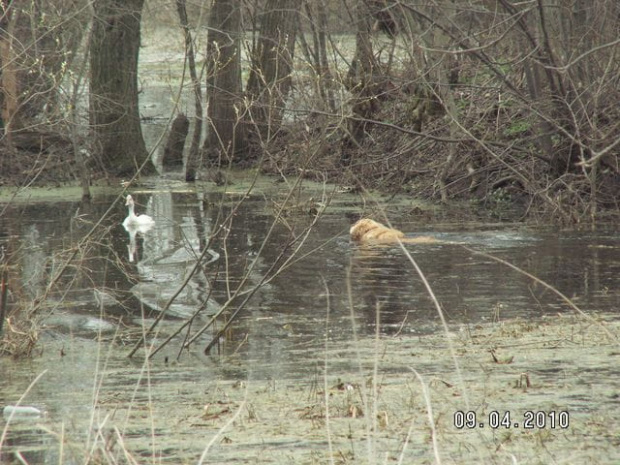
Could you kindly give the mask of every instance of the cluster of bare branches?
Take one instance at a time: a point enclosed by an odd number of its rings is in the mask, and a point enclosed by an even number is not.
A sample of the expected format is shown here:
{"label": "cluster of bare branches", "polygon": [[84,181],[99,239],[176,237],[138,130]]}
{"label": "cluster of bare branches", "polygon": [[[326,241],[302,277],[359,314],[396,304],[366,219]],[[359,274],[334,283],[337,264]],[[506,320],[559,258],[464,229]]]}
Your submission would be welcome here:
{"label": "cluster of bare branches", "polygon": [[[620,12],[616,1],[562,3],[554,0],[533,0],[525,3],[436,0],[422,4],[404,0],[380,0],[296,2],[290,0],[187,2],[97,0],[91,4],[68,0],[51,6],[29,1],[22,6],[4,4],[0,45],[2,68],[3,167],[12,165],[11,148],[25,146],[25,135],[44,114],[61,116],[44,118],[46,128],[85,127],[86,142],[72,129],[74,177],[88,178],[84,164],[121,176],[153,170],[140,130],[137,71],[142,15],[169,12],[165,28],[177,23],[182,34],[170,36],[170,46],[186,51],[189,79],[183,78],[180,86],[193,89],[192,141],[186,179],[192,181],[203,161],[215,164],[265,162],[265,169],[277,172],[296,170],[306,154],[320,154],[312,172],[340,178],[344,182],[370,182],[445,201],[455,197],[472,197],[486,201],[522,202],[525,212],[550,211],[563,221],[576,222],[596,217],[601,210],[617,210],[619,131],[617,114]],[[78,112],[62,111],[61,100],[73,110],[83,99],[77,97],[88,82],[88,119],[80,121]],[[33,173],[44,173],[50,166],[39,161]],[[49,149],[50,141],[43,142],[38,131],[39,149]],[[94,157],[85,157],[82,147],[87,146]],[[81,85],[62,86],[67,80]],[[77,23],[88,27],[65,27]]]}
{"label": "cluster of bare branches", "polygon": [[451,153],[447,160],[453,166],[441,173],[443,186],[460,169],[467,167],[472,189],[485,182],[486,191],[510,187],[543,202],[563,220],[578,221],[586,215],[595,216],[600,205],[617,209],[618,157],[619,126],[615,117],[620,69],[617,58],[619,41],[617,37],[620,21],[618,5],[613,2],[563,4],[539,0],[518,5],[503,1],[488,9],[481,5],[449,9],[449,4],[438,2],[426,9],[401,4],[419,23],[429,28],[429,34],[422,34],[422,50],[435,60],[428,73],[439,70],[438,77],[426,81],[448,116],[452,134],[477,147],[476,156],[465,164]]}

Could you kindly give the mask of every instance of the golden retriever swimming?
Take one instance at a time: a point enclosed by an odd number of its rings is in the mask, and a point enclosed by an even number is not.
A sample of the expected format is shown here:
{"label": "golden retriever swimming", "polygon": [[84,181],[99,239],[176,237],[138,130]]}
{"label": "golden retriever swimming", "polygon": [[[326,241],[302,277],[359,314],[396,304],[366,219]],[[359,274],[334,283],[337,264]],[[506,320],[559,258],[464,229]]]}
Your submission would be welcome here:
{"label": "golden retriever swimming", "polygon": [[378,244],[395,243],[399,241],[405,243],[413,243],[420,244],[437,242],[435,238],[427,236],[423,236],[407,238],[403,232],[399,230],[387,227],[371,219],[365,218],[356,222],[350,229],[350,236],[353,241],[364,244]]}

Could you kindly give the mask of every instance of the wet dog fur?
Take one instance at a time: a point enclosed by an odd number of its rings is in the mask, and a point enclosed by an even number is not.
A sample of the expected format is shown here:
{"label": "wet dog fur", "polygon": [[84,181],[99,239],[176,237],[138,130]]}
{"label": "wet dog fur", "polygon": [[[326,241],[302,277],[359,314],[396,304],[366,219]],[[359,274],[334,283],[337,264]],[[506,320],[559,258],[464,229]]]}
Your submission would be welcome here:
{"label": "wet dog fur", "polygon": [[410,238],[406,237],[402,231],[387,227],[371,219],[363,218],[356,222],[350,229],[350,236],[352,241],[363,244],[381,244],[402,242],[405,243],[414,243],[419,244],[436,242],[436,239],[428,236],[423,236]]}

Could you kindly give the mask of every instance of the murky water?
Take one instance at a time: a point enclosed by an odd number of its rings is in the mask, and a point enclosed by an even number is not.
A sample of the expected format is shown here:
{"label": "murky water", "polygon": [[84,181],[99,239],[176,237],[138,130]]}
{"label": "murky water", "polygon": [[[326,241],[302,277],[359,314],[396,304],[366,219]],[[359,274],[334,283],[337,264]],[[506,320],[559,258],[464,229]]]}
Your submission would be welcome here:
{"label": "murky water", "polygon": [[[0,461],[9,460],[19,450],[29,463],[78,463],[88,452],[89,444],[103,440],[97,435],[113,423],[127,437],[144,442],[132,450],[147,462],[154,461],[149,436],[165,438],[164,460],[196,462],[191,435],[175,437],[175,425],[146,420],[166,414],[157,399],[174,409],[174,397],[191,391],[195,396],[182,407],[199,412],[220,385],[239,381],[307,387],[316,381],[328,356],[331,374],[349,373],[359,365],[359,352],[349,350],[356,340],[371,343],[377,334],[407,340],[443,331],[438,312],[410,261],[397,246],[359,247],[348,242],[349,213],[361,212],[357,196],[338,193],[311,231],[313,201],[321,193],[299,190],[274,226],[275,214],[287,194],[270,185],[268,195],[259,192],[243,199],[243,187],[233,185],[227,190],[198,194],[159,187],[158,191],[133,192],[138,212],[153,216],[156,226],[146,231],[127,231],[120,225],[127,212],[120,202],[89,242],[78,251],[69,268],[50,289],[49,284],[76,246],[113,201],[113,196],[99,196],[90,208],[71,202],[15,202],[5,210],[0,228],[0,243],[11,258],[10,300],[14,306],[38,299],[44,303],[37,312],[41,338],[32,360],[0,358],[0,406],[15,405],[25,392],[22,404],[35,406],[46,413],[39,418],[11,422],[0,450]],[[612,228],[588,232],[528,229],[517,225],[458,226],[436,225],[423,231],[438,236],[443,243],[406,247],[423,272],[442,307],[451,331],[519,318],[536,322],[571,310],[554,293],[504,265],[461,247],[490,253],[521,268],[556,287],[587,312],[617,317],[620,308],[618,231]],[[147,339],[154,349],[195,313],[193,323],[165,346],[147,365],[141,350],[130,360],[126,355],[186,280],[187,284],[170,305],[156,335]],[[214,333],[211,328],[202,335],[196,333],[228,301],[232,302],[217,328],[241,306],[238,317],[209,356],[202,352]],[[402,222],[393,222],[404,231],[420,232],[414,221]],[[59,448],[58,434],[72,439],[64,451]],[[188,349],[182,349],[183,341],[196,337]],[[28,392],[28,386],[40,374],[40,378]],[[234,296],[239,285],[243,292]]]}

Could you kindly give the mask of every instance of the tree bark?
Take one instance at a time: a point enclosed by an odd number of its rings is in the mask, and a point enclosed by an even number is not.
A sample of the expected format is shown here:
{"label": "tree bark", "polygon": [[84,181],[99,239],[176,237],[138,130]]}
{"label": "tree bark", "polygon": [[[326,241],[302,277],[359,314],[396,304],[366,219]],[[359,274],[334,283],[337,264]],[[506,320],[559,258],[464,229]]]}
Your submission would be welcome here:
{"label": "tree bark", "polygon": [[90,121],[96,154],[100,159],[105,170],[117,176],[133,176],[143,165],[142,174],[154,173],[154,167],[149,160],[141,130],[139,113],[137,71],[140,42],[140,29],[141,13],[144,0],[94,0],[93,5],[95,15],[90,52]]}
{"label": "tree bark", "polygon": [[177,0],[176,2],[180,23],[184,33],[185,43],[185,51],[194,93],[195,117],[195,121],[194,130],[188,155],[185,168],[185,178],[186,182],[194,182],[196,179],[196,172],[199,165],[200,143],[202,132],[203,119],[202,96],[201,85],[196,70],[194,47],[188,21],[185,0]]}
{"label": "tree bark", "polygon": [[21,126],[18,111],[18,98],[19,92],[16,60],[17,58],[13,44],[15,19],[14,21],[15,9],[7,5],[3,10],[0,20],[0,55],[1,79],[0,83],[2,90],[2,109],[1,116],[3,129],[8,145],[12,147],[12,135],[13,131]]}
{"label": "tree bark", "polygon": [[348,71],[346,84],[352,95],[351,100],[351,105],[353,117],[348,118],[348,133],[343,142],[340,160],[341,166],[351,164],[349,149],[354,146],[359,146],[365,137],[366,124],[364,120],[373,118],[379,108],[377,96],[379,92],[379,77],[380,69],[373,53],[371,38],[372,26],[372,19],[368,5],[363,0],[358,0],[356,11],[357,15],[356,50],[354,58]]}
{"label": "tree bark", "polygon": [[184,114],[179,113],[173,122],[170,131],[166,145],[164,149],[163,164],[164,168],[183,168],[183,152],[189,128],[189,120]]}
{"label": "tree bark", "polygon": [[329,111],[336,112],[336,106],[332,82],[332,76],[330,70],[328,61],[327,46],[328,17],[323,0],[317,3],[318,17],[317,46],[317,53],[319,57],[319,76],[320,80],[319,85],[319,92],[322,97],[327,103]]}
{"label": "tree bark", "polygon": [[260,35],[252,57],[252,66],[248,82],[248,93],[252,101],[251,108],[252,122],[256,125],[261,140],[269,140],[278,130],[281,124],[287,96],[291,87],[291,77],[292,65],[298,21],[297,14],[298,0],[268,0],[259,19],[260,25]]}
{"label": "tree bark", "polygon": [[244,161],[239,155],[243,153],[247,146],[246,129],[243,119],[245,107],[242,91],[240,57],[240,35],[241,19],[240,0],[212,0],[211,5],[207,43],[207,111],[208,131],[204,146],[208,158],[218,164]]}

